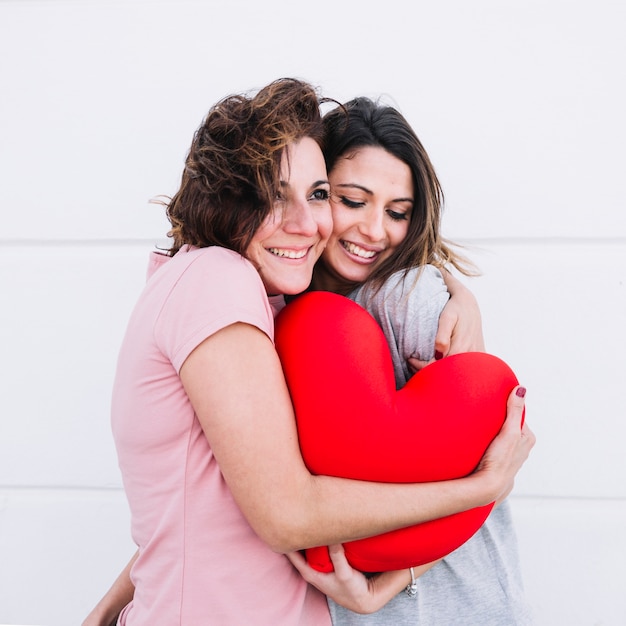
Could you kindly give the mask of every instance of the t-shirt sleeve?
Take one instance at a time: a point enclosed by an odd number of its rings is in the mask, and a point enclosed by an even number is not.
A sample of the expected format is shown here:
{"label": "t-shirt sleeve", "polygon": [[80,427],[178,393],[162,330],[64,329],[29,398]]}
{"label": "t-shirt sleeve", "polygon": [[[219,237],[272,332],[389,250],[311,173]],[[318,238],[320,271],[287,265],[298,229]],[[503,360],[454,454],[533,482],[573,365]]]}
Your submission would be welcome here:
{"label": "t-shirt sleeve", "polygon": [[440,271],[435,267],[428,265],[421,268],[414,268],[406,272],[398,272],[390,277],[379,291],[374,291],[366,285],[351,295],[354,300],[369,311],[382,328],[388,342],[394,365],[397,387],[403,386],[411,375],[407,360],[412,356],[426,361],[434,358],[434,345],[439,316],[449,297],[446,286]]}
{"label": "t-shirt sleeve", "polygon": [[234,323],[243,322],[257,327],[273,341],[273,316],[263,284],[257,271],[247,260],[233,252],[218,247],[197,252],[172,286],[159,315],[155,329],[159,346],[178,372],[189,355],[200,343],[216,332]]}

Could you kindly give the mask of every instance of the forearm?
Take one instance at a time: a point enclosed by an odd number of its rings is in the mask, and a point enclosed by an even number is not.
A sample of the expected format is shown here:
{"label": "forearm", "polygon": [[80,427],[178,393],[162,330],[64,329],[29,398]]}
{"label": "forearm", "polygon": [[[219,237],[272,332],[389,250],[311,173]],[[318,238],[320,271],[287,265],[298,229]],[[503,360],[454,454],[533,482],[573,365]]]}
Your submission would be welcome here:
{"label": "forearm", "polygon": [[111,587],[85,619],[81,626],[111,626],[115,624],[120,613],[125,606],[132,600],[134,593],[134,587],[130,578],[130,571],[138,555],[137,551],[117,578]]}
{"label": "forearm", "polygon": [[[378,534],[402,527],[413,525],[500,500],[510,491],[517,473],[528,457],[535,443],[535,437],[526,422],[520,431],[520,425],[524,404],[524,390],[517,388],[510,394],[507,405],[507,417],[501,430],[489,447],[475,472],[468,477],[444,482],[400,485],[347,481],[319,476],[310,478],[314,486],[309,492],[301,490],[302,497],[293,499],[294,508],[305,511],[306,518],[293,530],[284,526],[282,538],[297,549],[317,545],[327,545]],[[276,500],[277,513],[280,513],[280,502]]]}
{"label": "forearm", "polygon": [[[465,478],[435,483],[407,484],[385,484],[312,475],[305,466],[301,454],[289,391],[285,384],[281,364],[270,341],[255,328],[237,324],[224,329],[209,338],[190,355],[181,370],[181,378],[225,479],[238,505],[258,535],[275,551],[283,552],[359,539],[449,515],[495,501],[509,485],[531,448],[518,445],[521,408],[517,408],[513,420],[518,433],[508,432],[506,452],[497,455],[497,462],[485,464],[481,470]],[[511,457],[510,451],[518,446],[518,454]],[[208,385],[206,381],[219,381],[219,385]]]}
{"label": "forearm", "polygon": [[[410,484],[387,484],[345,480],[320,476],[311,477],[311,487],[299,490],[300,498],[290,500],[291,506],[284,506],[289,500],[283,499],[282,512],[279,516],[283,523],[276,519],[274,527],[278,529],[277,546],[280,551],[351,541],[436,519],[493,502],[501,488],[491,483],[487,476],[473,475],[467,478],[434,483]],[[284,524],[289,518],[295,522],[291,526]],[[280,545],[284,541],[288,541],[287,545]]]}

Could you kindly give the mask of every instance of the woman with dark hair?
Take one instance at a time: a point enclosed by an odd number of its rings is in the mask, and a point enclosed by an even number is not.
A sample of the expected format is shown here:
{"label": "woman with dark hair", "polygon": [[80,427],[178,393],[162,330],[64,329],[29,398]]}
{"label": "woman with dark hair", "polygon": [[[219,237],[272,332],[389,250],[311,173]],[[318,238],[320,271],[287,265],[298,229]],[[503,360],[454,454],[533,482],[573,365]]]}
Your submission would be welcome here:
{"label": "woman with dark hair", "polygon": [[[320,260],[316,265],[311,289],[344,293],[368,310],[383,329],[392,354],[397,389],[405,385],[417,364],[434,360],[438,321],[449,296],[444,279],[449,265],[466,275],[476,274],[472,265],[441,237],[442,190],[431,161],[412,127],[397,109],[359,97],[326,114],[324,146],[331,191],[333,231]],[[410,596],[401,592],[380,610],[368,615],[358,615],[328,598],[334,625],[426,624],[476,626],[512,624],[518,626],[531,623],[523,589],[515,535],[509,503],[505,500],[495,508],[477,533],[462,546],[437,563],[404,572],[397,585],[399,591],[415,577]],[[292,558],[305,577],[332,596],[332,575],[325,579],[295,554]]]}
{"label": "woman with dark hair", "polygon": [[[194,136],[178,192],[167,205],[173,243],[167,255],[153,254],[150,277],[131,316],[119,357],[112,399],[112,427],[138,551],[111,590],[83,623],[108,625],[126,603],[117,623],[128,626],[163,624],[308,624],[318,626],[331,623],[325,597],[302,579],[283,553],[318,545],[335,544],[400,528],[490,503],[506,494],[535,441],[530,430],[518,431],[524,400],[512,393],[506,423],[486,454],[480,468],[468,478],[429,484],[385,484],[312,475],[302,461],[290,396],[273,342],[273,316],[284,304],[284,295],[304,292],[332,229],[327,175],[320,144],[322,127],[317,94],[310,85],[290,78],[273,82],[253,96],[233,95],[215,104]],[[349,586],[338,585],[341,594],[351,595]]]}

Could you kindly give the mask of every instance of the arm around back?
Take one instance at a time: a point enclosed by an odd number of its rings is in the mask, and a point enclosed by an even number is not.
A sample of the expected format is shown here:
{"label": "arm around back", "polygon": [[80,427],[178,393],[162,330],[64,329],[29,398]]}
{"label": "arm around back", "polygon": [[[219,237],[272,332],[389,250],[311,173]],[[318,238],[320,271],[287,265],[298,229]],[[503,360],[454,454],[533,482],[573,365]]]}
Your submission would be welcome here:
{"label": "arm around back", "polygon": [[224,477],[238,505],[257,534],[275,551],[286,552],[313,546],[340,543],[419,523],[492,502],[511,487],[515,475],[528,455],[533,443],[528,435],[523,441],[519,431],[522,401],[510,407],[509,419],[517,423],[517,430],[505,427],[490,448],[479,470],[470,477],[445,482],[405,485],[375,483],[312,475],[307,469],[300,454],[293,410],[279,360],[271,340],[257,328],[243,323],[236,323],[226,327],[204,340],[187,358],[180,371],[181,379]]}

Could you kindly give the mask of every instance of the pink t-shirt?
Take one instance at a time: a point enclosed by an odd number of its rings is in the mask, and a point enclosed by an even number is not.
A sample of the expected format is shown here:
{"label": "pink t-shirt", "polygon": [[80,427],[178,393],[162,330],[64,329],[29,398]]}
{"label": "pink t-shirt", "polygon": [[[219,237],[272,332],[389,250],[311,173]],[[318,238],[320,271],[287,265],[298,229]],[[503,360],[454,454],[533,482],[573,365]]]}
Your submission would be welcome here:
{"label": "pink t-shirt", "polygon": [[252,530],[233,499],[177,375],[188,355],[207,337],[235,321],[257,326],[273,340],[273,310],[256,269],[240,255],[217,246],[203,249],[184,248],[171,258],[153,254],[150,278],[132,314],[120,353],[112,401],[112,426],[124,484],[131,512],[132,535],[141,552],[130,574],[135,586],[134,598],[119,622],[127,626],[282,625],[316,626],[330,624],[325,597],[304,582],[285,556],[272,552]]}

